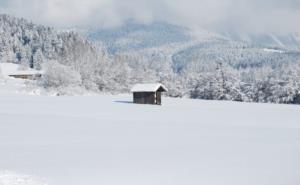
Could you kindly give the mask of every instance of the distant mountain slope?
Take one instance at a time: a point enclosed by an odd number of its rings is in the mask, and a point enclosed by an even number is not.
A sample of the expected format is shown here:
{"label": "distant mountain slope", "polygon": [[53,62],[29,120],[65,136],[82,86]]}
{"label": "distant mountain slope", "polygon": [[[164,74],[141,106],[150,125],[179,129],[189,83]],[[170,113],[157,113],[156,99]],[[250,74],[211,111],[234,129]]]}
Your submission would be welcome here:
{"label": "distant mountain slope", "polygon": [[217,40],[222,42],[225,40],[235,42],[247,43],[255,47],[264,48],[269,47],[274,48],[281,48],[297,50],[300,49],[300,35],[296,33],[281,35],[268,33],[260,34],[246,34],[233,31],[227,32],[222,31],[215,33],[203,30],[200,34],[193,34],[192,30],[188,28],[174,25],[163,22],[155,22],[147,25],[134,22],[135,21],[127,21],[124,25],[114,28],[94,28],[86,30],[85,33],[90,40],[102,42],[107,47],[109,52],[112,54],[119,52],[127,52],[133,50],[139,50],[153,48],[160,48],[158,47],[195,42],[202,42],[207,39],[214,42]]}
{"label": "distant mountain slope", "polygon": [[270,47],[278,47],[290,49],[300,49],[300,34],[296,33],[292,33],[284,35],[285,34],[260,33],[262,34],[246,34],[234,32],[224,32],[221,34],[225,36],[229,39],[237,41],[245,41],[252,45]]}
{"label": "distant mountain slope", "polygon": [[139,50],[149,48],[159,47],[163,45],[168,45],[178,43],[183,43],[188,42],[192,40],[192,36],[188,34],[189,29],[182,27],[173,25],[160,22],[156,22],[148,25],[140,24],[136,23],[132,21],[128,21],[127,23],[122,26],[116,28],[104,29],[92,29],[88,30],[87,34],[89,39],[93,41],[100,41],[106,46],[109,53],[113,54],[117,52],[123,52],[133,50]]}
{"label": "distant mountain slope", "polygon": [[225,63],[236,69],[259,68],[265,66],[278,67],[286,63],[291,62],[300,62],[300,51],[294,51],[282,48],[266,48],[254,45],[244,42],[222,41],[224,42],[219,41],[217,42],[202,42],[174,53],[172,56],[173,69],[177,72],[180,72],[186,68],[191,62],[198,66],[204,66],[211,62],[220,62]]}
{"label": "distant mountain slope", "polygon": [[234,32],[228,33],[213,33],[204,30],[196,34],[190,29],[161,22],[158,22],[146,25],[135,23],[130,21],[122,26],[116,28],[104,29],[91,29],[86,32],[89,39],[93,41],[100,42],[106,46],[109,52],[113,55],[117,53],[126,53],[132,55],[139,54],[151,61],[167,61],[171,63],[173,70],[177,73],[184,70],[190,63],[194,63],[203,65],[212,62],[216,62],[220,61],[225,62],[235,68],[260,67],[266,65],[271,65],[273,66],[280,65],[288,61],[299,61],[300,57],[300,53],[298,49],[300,45],[300,37],[294,34],[280,36],[272,34],[260,34],[244,35]]}

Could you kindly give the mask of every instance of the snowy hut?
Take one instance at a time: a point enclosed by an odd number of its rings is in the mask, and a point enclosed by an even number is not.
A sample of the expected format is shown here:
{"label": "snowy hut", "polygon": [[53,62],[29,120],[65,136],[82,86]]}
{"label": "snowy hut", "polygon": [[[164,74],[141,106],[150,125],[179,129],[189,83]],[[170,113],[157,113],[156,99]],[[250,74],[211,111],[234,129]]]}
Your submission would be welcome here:
{"label": "snowy hut", "polygon": [[159,83],[155,83],[151,84],[138,84],[133,87],[131,91],[133,94],[133,102],[139,104],[146,104],[161,105],[161,94],[168,91],[166,87],[163,85]]}
{"label": "snowy hut", "polygon": [[43,72],[35,70],[34,69],[20,70],[20,65],[11,63],[0,63],[1,72],[3,76],[11,77],[15,78],[26,79],[35,80],[42,77],[42,73]]}

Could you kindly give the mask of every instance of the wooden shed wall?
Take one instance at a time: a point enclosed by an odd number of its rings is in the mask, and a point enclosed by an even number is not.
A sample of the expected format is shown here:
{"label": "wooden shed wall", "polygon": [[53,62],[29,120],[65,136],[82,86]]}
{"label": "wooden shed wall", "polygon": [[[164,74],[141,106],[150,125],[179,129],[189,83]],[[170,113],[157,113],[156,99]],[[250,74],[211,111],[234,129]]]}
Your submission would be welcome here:
{"label": "wooden shed wall", "polygon": [[155,92],[135,92],[133,93],[134,103],[141,104],[156,104],[155,97]]}
{"label": "wooden shed wall", "polygon": [[40,74],[17,74],[15,75],[9,75],[10,77],[22,79],[26,79],[35,80],[40,78],[43,76]]}
{"label": "wooden shed wall", "polygon": [[163,93],[159,92],[156,92],[156,103],[157,105],[161,105],[162,103],[161,98],[161,94]]}

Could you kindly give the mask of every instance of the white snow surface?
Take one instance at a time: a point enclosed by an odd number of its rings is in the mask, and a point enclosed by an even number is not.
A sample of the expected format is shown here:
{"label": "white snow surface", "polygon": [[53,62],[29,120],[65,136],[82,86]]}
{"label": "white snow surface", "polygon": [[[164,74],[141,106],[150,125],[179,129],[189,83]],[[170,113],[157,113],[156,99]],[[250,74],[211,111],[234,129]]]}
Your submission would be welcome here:
{"label": "white snow surface", "polygon": [[131,90],[131,92],[154,92],[158,90],[159,88],[163,88],[166,92],[167,90],[167,89],[163,84],[157,83],[145,83],[143,84],[136,84]]}
{"label": "white snow surface", "polygon": [[31,96],[10,91],[5,85],[0,85],[0,172],[0,185],[41,185],[46,183],[50,185],[201,185],[300,185],[300,107],[296,105],[252,104],[246,103],[193,100],[185,99],[163,98],[163,106],[137,105],[131,103],[132,97],[128,95],[111,96],[107,95],[63,97]]}

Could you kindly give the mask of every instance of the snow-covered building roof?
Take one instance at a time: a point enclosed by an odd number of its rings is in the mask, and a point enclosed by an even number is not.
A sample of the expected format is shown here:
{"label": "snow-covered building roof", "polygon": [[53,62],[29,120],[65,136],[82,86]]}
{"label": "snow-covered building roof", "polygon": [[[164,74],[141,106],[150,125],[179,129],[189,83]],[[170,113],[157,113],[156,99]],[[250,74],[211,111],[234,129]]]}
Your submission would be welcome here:
{"label": "snow-covered building roof", "polygon": [[131,90],[131,92],[155,92],[157,91],[166,92],[168,91],[166,87],[163,84],[159,83],[146,83],[144,84],[136,84]]}
{"label": "snow-covered building roof", "polygon": [[33,69],[24,70],[20,70],[20,65],[11,63],[0,63],[0,73],[5,76],[16,75],[31,75],[42,74],[42,71],[38,71]]}

